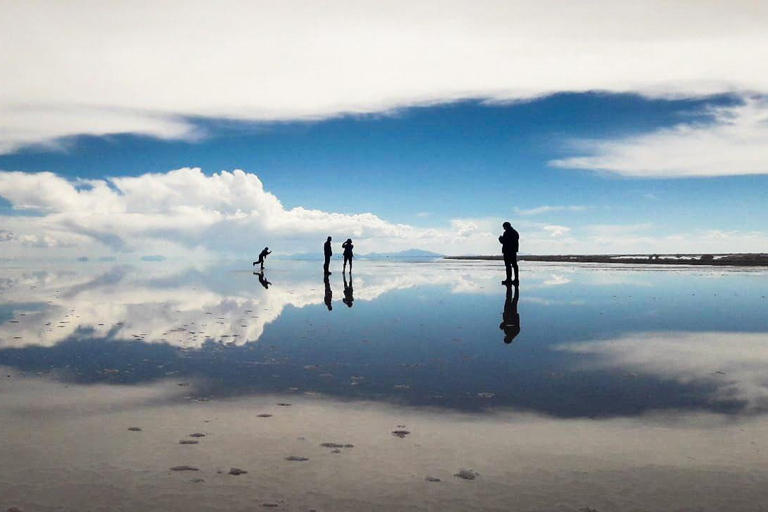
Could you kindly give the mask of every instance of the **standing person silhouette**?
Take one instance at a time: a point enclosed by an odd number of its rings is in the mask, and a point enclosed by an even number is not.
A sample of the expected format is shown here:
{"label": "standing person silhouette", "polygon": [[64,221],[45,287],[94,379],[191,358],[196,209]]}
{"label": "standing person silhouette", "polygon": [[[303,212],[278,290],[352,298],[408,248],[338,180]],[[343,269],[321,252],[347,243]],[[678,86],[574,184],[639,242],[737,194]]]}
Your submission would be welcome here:
{"label": "standing person silhouette", "polygon": [[[517,261],[517,253],[519,249],[519,233],[513,228],[509,222],[503,222],[504,233],[499,237],[499,241],[502,245],[502,250],[506,273],[506,280],[501,283],[519,285],[519,271]],[[513,281],[511,275],[513,267],[516,275]]]}
{"label": "standing person silhouette", "polygon": [[343,250],[344,248],[343,255],[344,260],[343,267],[343,273],[346,268],[347,262],[349,262],[350,270],[350,276],[352,270],[353,248],[352,239],[347,239],[342,245]]}
{"label": "standing person silhouette", "polygon": [[329,266],[332,253],[331,243],[332,237],[328,236],[326,241],[324,244],[324,271],[325,275],[330,275]]}
{"label": "standing person silhouette", "polygon": [[271,250],[270,252],[267,246],[261,252],[259,255],[258,260],[253,262],[253,266],[257,265],[255,264],[260,264],[262,271],[264,268],[264,263],[267,256],[267,255],[271,254]]}

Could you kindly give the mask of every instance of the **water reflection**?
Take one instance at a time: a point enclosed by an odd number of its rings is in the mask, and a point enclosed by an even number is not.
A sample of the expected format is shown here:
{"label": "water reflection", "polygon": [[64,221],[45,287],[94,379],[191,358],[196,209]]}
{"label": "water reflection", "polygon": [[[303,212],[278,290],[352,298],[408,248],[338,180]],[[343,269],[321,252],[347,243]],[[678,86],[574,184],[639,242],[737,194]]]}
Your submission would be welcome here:
{"label": "water reflection", "polygon": [[[519,285],[513,285],[509,283],[505,284],[506,294],[502,321],[499,327],[504,333],[504,343],[511,344],[516,336],[520,333],[520,316],[518,312],[518,305],[520,294],[519,289]],[[514,297],[513,295],[512,288],[514,288]]]}
{"label": "water reflection", "polygon": [[[0,459],[7,462],[0,484],[1,506],[37,509],[243,510],[264,504],[299,510],[506,509],[512,500],[523,510],[758,510],[766,500],[764,450],[768,443],[768,327],[765,313],[768,276],[759,273],[690,271],[652,272],[623,268],[533,265],[524,269],[526,290],[498,287],[499,266],[482,263],[388,264],[356,261],[355,280],[326,275],[322,290],[315,266],[269,261],[273,285],[262,272],[256,287],[248,262],[242,266],[176,269],[172,265],[51,267],[45,271],[5,268],[0,273]],[[334,287],[343,286],[343,308],[327,315]],[[470,468],[481,475],[471,483],[454,476]],[[50,483],[43,492],[28,483],[41,475]],[[179,445],[193,433],[205,434],[196,446]],[[499,342],[499,327],[515,343],[514,351]],[[168,471],[183,464],[198,468],[194,475]],[[233,466],[250,472],[237,477],[226,474]],[[331,442],[344,447],[339,454],[322,445]]]}
{"label": "water reflection", "polygon": [[347,279],[346,274],[343,274],[344,290],[344,296],[343,303],[347,305],[350,309],[353,305],[354,300],[353,279],[350,270],[349,281]]}
{"label": "water reflection", "polygon": [[255,273],[253,274],[258,276],[259,283],[267,290],[272,283],[266,279],[265,275],[263,270],[260,272],[253,272]]}
{"label": "water reflection", "polygon": [[[534,265],[526,269],[526,291],[521,301],[519,287],[504,287],[504,308],[499,325],[498,267],[484,263],[392,264],[360,261],[356,268],[354,291],[352,277],[325,276],[321,292],[316,269],[294,262],[275,262],[269,268],[276,285],[258,271],[259,287],[237,266],[177,269],[172,266],[84,266],[40,271],[3,269],[0,285],[0,363],[29,372],[49,372],[69,382],[140,384],[172,377],[181,381],[202,377],[205,395],[218,396],[284,391],[290,389],[356,399],[378,399],[467,410],[512,407],[560,417],[636,416],[659,410],[704,410],[733,415],[763,411],[763,394],[768,387],[759,377],[768,364],[760,355],[766,332],[764,275],[733,272],[715,280],[700,271],[649,272],[621,269]],[[331,315],[334,286],[343,286],[343,309]],[[503,350],[498,325],[506,343],[517,342],[514,351]],[[712,358],[712,365],[691,366],[701,358]],[[722,296],[729,295],[730,309],[721,308]],[[520,332],[520,316],[526,318],[526,330]]]}
{"label": "water reflection", "polygon": [[328,311],[332,311],[333,294],[330,283],[329,274],[328,272],[324,272],[324,302],[328,310]]}

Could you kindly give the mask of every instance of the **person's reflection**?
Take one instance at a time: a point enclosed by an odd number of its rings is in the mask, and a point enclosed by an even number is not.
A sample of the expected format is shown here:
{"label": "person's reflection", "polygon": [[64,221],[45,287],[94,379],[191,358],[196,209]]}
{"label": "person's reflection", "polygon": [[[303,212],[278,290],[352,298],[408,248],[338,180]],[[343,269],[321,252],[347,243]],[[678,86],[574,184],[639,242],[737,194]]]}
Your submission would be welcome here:
{"label": "person's reflection", "polygon": [[519,286],[514,285],[514,297],[512,291],[513,285],[507,282],[506,287],[506,296],[503,314],[503,319],[499,327],[504,331],[504,342],[508,344],[512,343],[515,337],[519,334],[521,329],[520,324],[520,317],[518,312],[519,290]]}
{"label": "person's reflection", "polygon": [[328,273],[325,273],[324,276],[325,294],[324,292],[324,302],[328,310],[332,312],[332,299],[333,299],[331,286],[330,285],[329,277]]}
{"label": "person's reflection", "polygon": [[258,276],[259,283],[267,290],[272,283],[266,279],[265,275],[263,270],[260,272],[254,272],[254,274]]}
{"label": "person's reflection", "polygon": [[351,272],[349,278],[349,282],[348,284],[346,274],[343,274],[344,286],[344,297],[342,301],[345,304],[350,308],[353,306],[354,297],[353,296],[353,286]]}

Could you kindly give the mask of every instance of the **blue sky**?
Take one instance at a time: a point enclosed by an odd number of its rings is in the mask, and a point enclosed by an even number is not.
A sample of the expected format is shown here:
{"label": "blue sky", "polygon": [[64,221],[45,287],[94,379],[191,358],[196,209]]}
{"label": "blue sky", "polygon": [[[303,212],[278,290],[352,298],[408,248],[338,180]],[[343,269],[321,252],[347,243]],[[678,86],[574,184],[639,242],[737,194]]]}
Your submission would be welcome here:
{"label": "blue sky", "polygon": [[[573,14],[572,27],[535,9],[521,17],[502,2],[492,4],[507,26],[486,13],[464,11],[475,22],[465,26],[433,3],[435,20],[399,19],[396,9],[372,21],[364,8],[350,13],[342,2],[329,4],[328,18],[341,32],[339,42],[322,30],[306,45],[265,31],[231,33],[256,53],[228,68],[222,53],[201,44],[220,40],[219,23],[238,25],[233,17],[201,23],[201,40],[174,44],[167,32],[177,30],[160,6],[149,28],[113,19],[127,7],[91,5],[94,19],[84,21],[68,11],[59,25],[45,27],[56,33],[2,65],[16,74],[0,99],[0,171],[0,212],[8,226],[1,233],[9,254],[101,252],[228,253],[238,255],[256,250],[263,240],[278,239],[283,253],[297,252],[327,230],[341,237],[356,235],[369,250],[421,247],[451,254],[494,253],[501,220],[511,220],[523,234],[523,251],[532,253],[697,252],[762,251],[765,247],[768,121],[768,102],[759,82],[760,65],[736,72],[724,65],[738,64],[739,59],[700,58],[717,36],[718,16],[743,21],[746,36],[764,43],[763,18],[737,3],[732,10],[667,8],[667,13],[617,6],[606,13],[598,1]],[[498,42],[512,25],[535,31],[554,24],[573,41],[568,45],[543,37]],[[254,7],[233,3],[245,13],[312,25],[313,17],[260,3]],[[443,42],[465,49],[500,43],[500,50],[467,56],[436,53],[425,34],[443,33]],[[341,49],[347,30],[384,61],[371,63]],[[561,67],[540,69],[524,56],[508,55],[522,43],[544,60],[560,59]],[[647,18],[628,41],[612,28],[640,15]],[[701,15],[681,34],[660,19]],[[393,43],[406,36],[416,38],[413,49],[381,49],[381,38]],[[330,66],[316,68],[315,44],[328,45]],[[747,60],[755,45],[741,38],[729,42]],[[269,49],[279,42],[293,58],[275,62]],[[26,6],[13,12],[17,22],[41,14]],[[377,37],[356,33],[355,21],[364,20]],[[181,18],[200,16],[207,6],[180,10]],[[521,73],[507,75],[496,65],[506,59]],[[636,51],[637,65],[628,69],[620,56]],[[39,81],[42,64],[61,82]],[[226,238],[251,232],[253,244]],[[217,70],[231,81],[205,82]],[[13,24],[4,43],[18,46]],[[70,35],[60,50],[54,35]],[[257,198],[242,198],[242,189],[255,190]],[[674,63],[694,56],[690,69]],[[567,53],[578,49],[576,66]],[[112,31],[96,23],[101,15]],[[404,82],[402,68],[414,71]],[[457,17],[468,6],[456,4]]]}

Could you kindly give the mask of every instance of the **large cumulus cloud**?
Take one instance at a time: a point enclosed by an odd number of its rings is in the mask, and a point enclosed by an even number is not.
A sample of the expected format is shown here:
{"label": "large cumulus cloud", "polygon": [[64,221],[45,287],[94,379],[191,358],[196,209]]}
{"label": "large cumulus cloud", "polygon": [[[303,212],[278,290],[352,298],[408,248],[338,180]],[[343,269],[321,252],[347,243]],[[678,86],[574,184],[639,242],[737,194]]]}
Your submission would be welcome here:
{"label": "large cumulus cloud", "polygon": [[4,223],[11,228],[4,231],[3,239],[29,249],[33,241],[43,247],[84,247],[91,243],[116,251],[171,251],[198,250],[221,253],[250,253],[272,242],[281,253],[312,252],[327,234],[367,241],[359,245],[362,253],[377,250],[395,250],[423,246],[450,251],[479,242],[488,250],[495,249],[495,239],[489,233],[467,228],[467,222],[456,221],[446,229],[418,229],[408,225],[388,222],[371,213],[342,214],[301,207],[285,208],[276,196],[266,190],[257,175],[238,170],[207,175],[198,168],[183,168],[167,172],[129,177],[70,181],[51,173],[0,172],[0,194],[22,213],[35,213],[34,216],[5,216]]}

